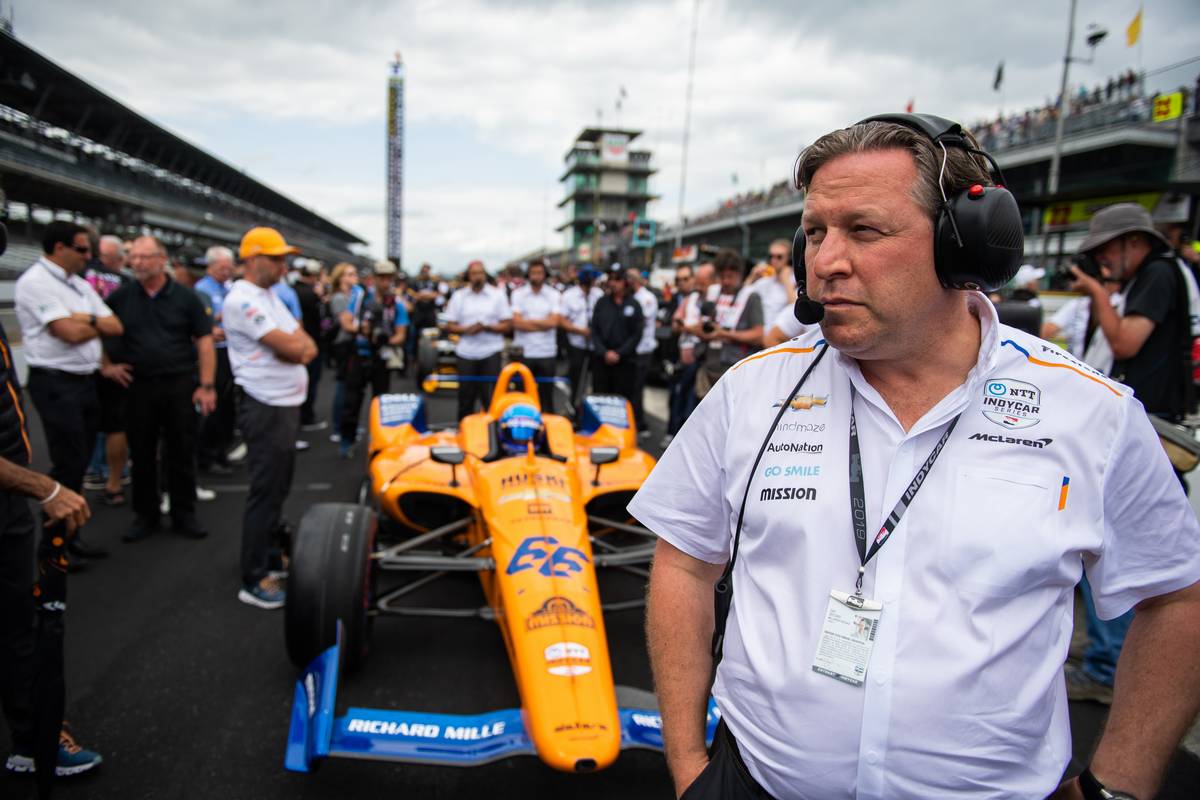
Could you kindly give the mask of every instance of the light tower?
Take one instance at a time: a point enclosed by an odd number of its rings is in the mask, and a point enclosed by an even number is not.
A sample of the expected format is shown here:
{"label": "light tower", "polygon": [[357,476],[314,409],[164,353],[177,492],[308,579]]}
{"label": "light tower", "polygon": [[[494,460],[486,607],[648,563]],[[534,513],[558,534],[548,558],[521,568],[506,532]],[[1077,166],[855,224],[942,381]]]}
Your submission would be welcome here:
{"label": "light tower", "polygon": [[391,65],[388,83],[388,125],[387,148],[388,179],[387,192],[387,258],[403,269],[402,258],[403,182],[404,87],[405,71],[401,56],[398,51]]}

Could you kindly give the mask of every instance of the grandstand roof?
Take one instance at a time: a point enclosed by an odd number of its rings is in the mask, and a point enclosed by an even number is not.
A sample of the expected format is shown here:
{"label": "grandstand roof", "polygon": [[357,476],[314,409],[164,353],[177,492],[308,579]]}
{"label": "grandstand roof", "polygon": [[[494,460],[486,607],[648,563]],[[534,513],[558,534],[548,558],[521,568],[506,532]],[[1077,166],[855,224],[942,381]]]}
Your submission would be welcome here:
{"label": "grandstand roof", "polygon": [[40,120],[223,192],[303,224],[341,241],[362,244],[362,239],[145,117],[39,53],[9,34],[3,32],[0,36],[0,102]]}

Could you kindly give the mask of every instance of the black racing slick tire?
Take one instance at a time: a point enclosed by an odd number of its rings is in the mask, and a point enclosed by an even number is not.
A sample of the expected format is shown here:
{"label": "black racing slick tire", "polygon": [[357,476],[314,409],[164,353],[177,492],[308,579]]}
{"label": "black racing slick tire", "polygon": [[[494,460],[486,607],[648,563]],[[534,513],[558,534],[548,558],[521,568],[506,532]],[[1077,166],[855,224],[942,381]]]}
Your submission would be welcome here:
{"label": "black racing slick tire", "polygon": [[417,345],[417,378],[418,386],[422,386],[424,379],[436,373],[438,358],[436,340],[421,335]]}
{"label": "black racing slick tire", "polygon": [[361,505],[328,503],[313,505],[301,519],[295,537],[289,570],[285,610],[285,637],[289,658],[299,668],[304,668],[318,655],[336,642],[336,623],[340,618],[344,627],[342,658],[347,670],[354,670],[362,664],[368,653],[372,621],[370,611],[375,580],[374,563],[371,558],[377,529],[377,517],[371,510]]}

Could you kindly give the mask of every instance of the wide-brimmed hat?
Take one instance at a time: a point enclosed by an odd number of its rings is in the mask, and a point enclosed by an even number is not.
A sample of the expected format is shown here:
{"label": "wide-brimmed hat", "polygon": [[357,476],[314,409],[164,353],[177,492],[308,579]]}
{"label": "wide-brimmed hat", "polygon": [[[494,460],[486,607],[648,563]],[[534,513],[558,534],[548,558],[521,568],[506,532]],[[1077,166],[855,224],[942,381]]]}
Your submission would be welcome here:
{"label": "wide-brimmed hat", "polygon": [[1079,252],[1086,253],[1096,249],[1119,237],[1132,232],[1142,232],[1169,246],[1162,234],[1154,228],[1149,212],[1141,205],[1134,203],[1120,203],[1103,208],[1092,217],[1087,235],[1079,247]]}
{"label": "wide-brimmed hat", "polygon": [[395,264],[389,260],[376,260],[373,266],[373,273],[376,275],[395,275],[397,271]]}

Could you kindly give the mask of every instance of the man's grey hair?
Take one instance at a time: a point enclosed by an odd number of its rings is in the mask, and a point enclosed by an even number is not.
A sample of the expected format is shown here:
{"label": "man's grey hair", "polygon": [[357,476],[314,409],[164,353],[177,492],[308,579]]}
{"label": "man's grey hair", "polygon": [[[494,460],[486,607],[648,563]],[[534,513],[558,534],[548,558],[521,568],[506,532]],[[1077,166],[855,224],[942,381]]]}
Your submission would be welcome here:
{"label": "man's grey hair", "polygon": [[234,262],[234,255],[231,249],[226,246],[215,245],[208,248],[205,253],[205,263],[210,264],[217,260],[226,259]]}
{"label": "man's grey hair", "polygon": [[[943,202],[942,191],[939,187],[939,174],[947,198],[974,184],[992,185],[986,160],[957,147],[942,148],[922,132],[896,123],[875,121],[851,126],[825,134],[802,151],[796,162],[794,177],[796,189],[807,190],[818,170],[827,163],[843,155],[897,149],[905,150],[912,156],[917,168],[918,178],[913,187],[913,199],[925,209],[930,219],[934,221]],[[963,130],[963,136],[971,147],[978,148],[978,144],[970,132]]]}
{"label": "man's grey hair", "polygon": [[159,237],[149,234],[143,234],[138,236],[134,239],[134,243],[141,240],[148,240],[154,243],[158,254],[166,257],[168,254],[167,248]]}
{"label": "man's grey hair", "polygon": [[108,244],[116,247],[119,252],[124,249],[124,241],[118,236],[108,234],[100,237],[99,242],[101,246]]}

